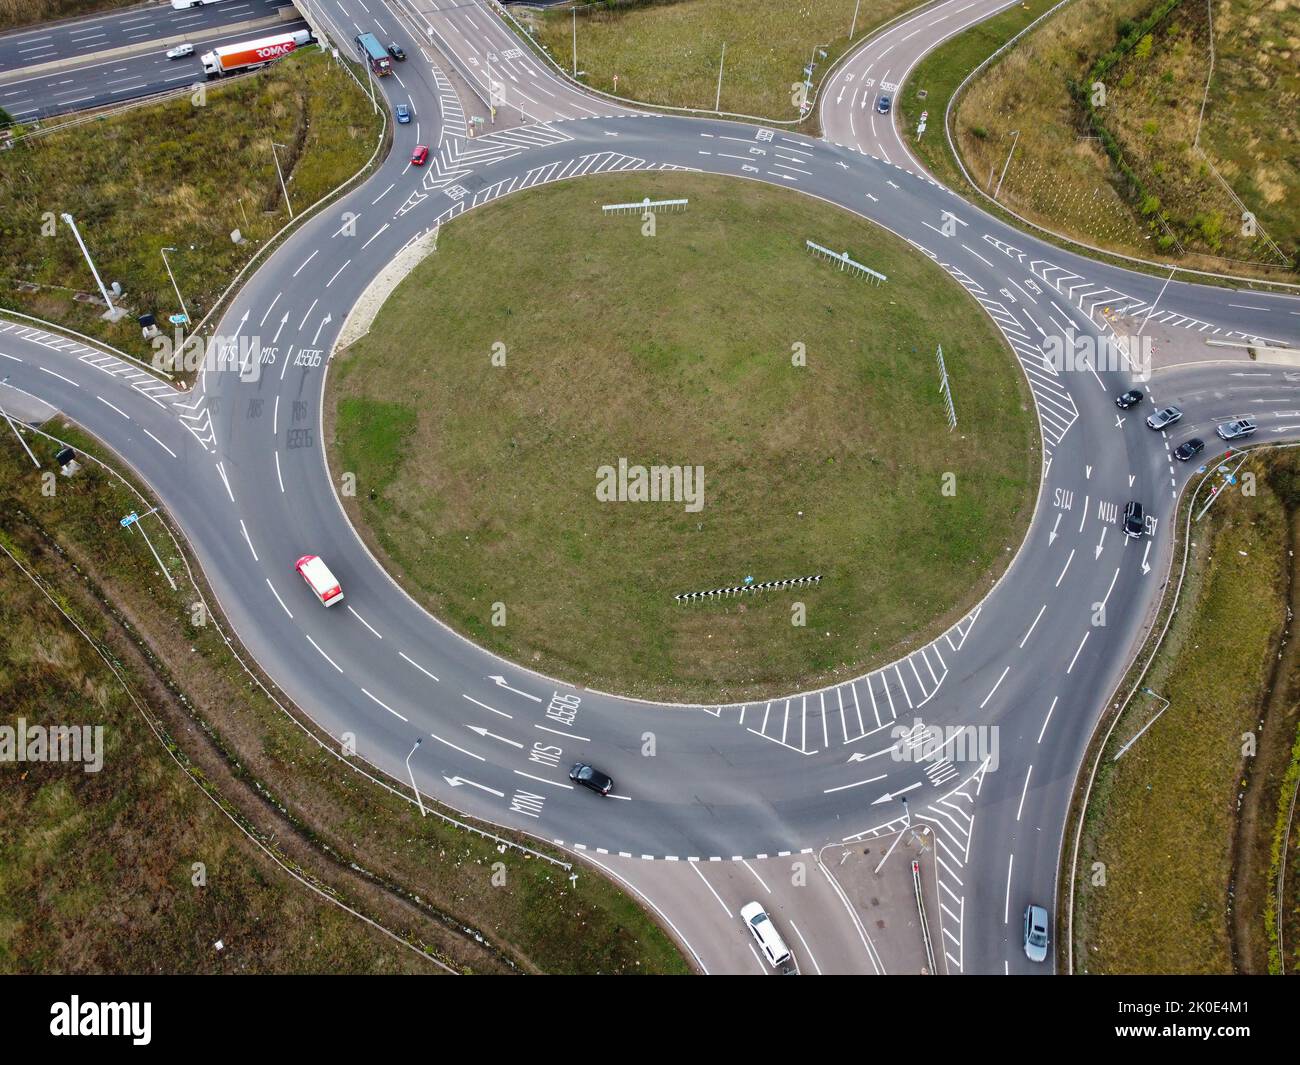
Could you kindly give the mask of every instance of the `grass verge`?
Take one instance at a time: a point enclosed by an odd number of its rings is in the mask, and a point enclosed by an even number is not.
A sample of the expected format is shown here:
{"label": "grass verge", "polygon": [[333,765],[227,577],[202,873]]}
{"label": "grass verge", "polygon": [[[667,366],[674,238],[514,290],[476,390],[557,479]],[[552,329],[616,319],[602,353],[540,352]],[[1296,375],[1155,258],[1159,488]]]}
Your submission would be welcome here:
{"label": "grass verge", "polygon": [[[22,141],[0,159],[0,298],[5,306],[77,330],[147,360],[153,353],[134,317],[152,311],[165,331],[168,316],[181,310],[160,249],[170,246],[170,264],[191,319],[197,322],[214,304],[240,267],[289,220],[270,144],[277,141],[289,197],[300,212],[366,166],[383,125],[352,78],[316,48],[292,55],[252,76],[204,86],[202,99],[185,95]],[[102,304],[77,302],[77,291],[99,294],[71,231],[58,218],[65,211],[73,216],[106,284],[120,282],[125,293],[120,302],[133,313],[114,325],[101,320]],[[246,243],[234,245],[230,234],[238,228]]]}
{"label": "grass verge", "polygon": [[[561,183],[466,216],[443,230],[438,249],[394,293],[369,334],[336,359],[326,403],[332,466],[358,477],[350,513],[388,567],[431,610],[492,651],[594,687],[685,701],[751,698],[851,676],[948,626],[982,596],[1019,542],[1034,500],[1039,456],[1030,398],[1018,367],[983,312],[946,275],[901,242],[863,220],[785,190],[718,177],[637,175]],[[621,461],[703,469],[703,502],[603,502],[596,492],[601,469]],[[677,593],[822,574],[821,584],[693,605],[675,602]],[[686,212],[658,216],[655,237],[643,236],[639,216],[602,217],[601,203],[688,197]],[[807,253],[803,241],[812,237],[890,276],[879,288]],[[950,434],[938,389],[935,349],[942,343],[961,426]],[[484,253],[509,245],[509,259]]]}
{"label": "grass verge", "polygon": [[[4,885],[5,938],[13,967],[127,968],[199,971],[376,969],[389,963],[331,933],[298,953],[270,948],[269,941],[302,942],[285,922],[317,905],[302,889],[289,886],[285,866],[421,952],[462,972],[683,972],[686,965],[667,936],[625,895],[585,868],[571,884],[564,869],[431,816],[423,819],[404,795],[350,767],[345,755],[274,701],[241,665],[249,656],[225,640],[219,620],[195,604],[212,602],[210,593],[187,579],[188,561],[164,528],[154,525],[149,534],[181,589],[172,593],[140,538],[117,527],[117,516],[149,505],[94,462],[70,480],[58,476],[54,496],[43,495],[40,475],[13,439],[0,448],[0,536],[120,666],[175,761],[148,747],[153,740],[117,713],[111,686],[88,681],[71,693],[49,682],[49,692],[86,703],[65,707],[72,721],[108,723],[110,757],[98,779],[71,788],[59,772],[0,773],[0,805],[7,825]],[[76,646],[66,632],[33,628],[5,647],[0,704],[28,708],[21,684],[62,663]],[[230,834],[205,836],[201,824],[179,833],[186,788],[178,763],[278,862],[271,862]],[[67,854],[67,818],[109,832],[92,865],[53,866],[39,840],[51,836]],[[116,906],[138,909],[125,894],[146,883],[166,892],[167,905],[134,921],[131,934],[159,951],[151,956],[122,944]],[[157,793],[157,825],[121,801],[144,785]],[[47,428],[83,452],[104,454],[96,442],[61,422]],[[188,880],[194,860],[208,863],[210,892],[189,894]],[[386,959],[427,971],[430,963],[404,947]],[[55,445],[32,434],[28,439],[49,470]],[[79,949],[41,945],[74,933],[85,938]],[[45,719],[42,707],[56,705],[33,692],[29,719]],[[355,940],[370,942],[367,924],[349,917]],[[45,818],[45,837],[20,819]],[[209,949],[216,937],[228,945],[219,956]]]}
{"label": "grass verge", "polygon": [[140,0],[0,0],[0,32],[51,20],[90,14],[139,4]]}
{"label": "grass verge", "polygon": [[[958,34],[926,55],[913,69],[897,96],[902,119],[900,130],[910,150],[939,179],[953,189],[963,188],[965,181],[945,135],[943,123],[948,102],[963,80],[984,60],[1049,8],[1051,0],[1033,0],[1008,9]],[[928,113],[926,131],[918,136],[917,131],[922,113]]]}
{"label": "grass verge", "polygon": [[[1241,210],[1215,168],[1287,253],[1295,248],[1300,219],[1284,192],[1298,171],[1293,120],[1283,101],[1295,99],[1298,85],[1290,57],[1299,16],[1292,4],[1259,7],[1244,0],[1226,0],[1215,6],[1217,61],[1199,151],[1195,145],[1211,45],[1204,5],[1137,0],[1076,0],[1040,25],[972,82],[955,108],[953,128],[959,151],[975,181],[1005,172],[999,201],[1028,219],[1063,235],[1129,255],[1167,259],[1189,268],[1277,277],[1280,258],[1258,234],[1242,225]],[[1272,109],[1280,104],[1288,117],[1278,118]]]}
{"label": "grass verge", "polygon": [[[1265,915],[1272,890],[1269,869],[1284,781],[1296,729],[1300,674],[1283,638],[1294,590],[1290,565],[1300,494],[1296,489],[1300,457],[1290,450],[1256,453],[1242,470],[1241,485],[1252,483],[1256,492],[1224,491],[1203,523],[1193,525],[1186,575],[1172,623],[1135,696],[1102,752],[1082,830],[1074,920],[1077,969],[1095,973],[1195,973],[1264,972],[1268,966],[1269,936]],[[1154,720],[1117,762],[1114,756]]]}
{"label": "grass verge", "polygon": [[[801,117],[793,94],[804,79],[804,68],[815,57],[815,84],[850,46],[882,23],[919,4],[919,0],[867,0],[853,17],[858,0],[803,0],[795,6],[781,0],[747,0],[742,9],[728,0],[672,0],[583,6],[577,9],[577,63],[581,81],[597,89],[653,105],[713,110],[720,100],[720,111],[790,122]],[[573,9],[566,7],[519,17],[537,41],[566,71],[573,69]],[[726,48],[720,96],[717,85],[724,43]]]}

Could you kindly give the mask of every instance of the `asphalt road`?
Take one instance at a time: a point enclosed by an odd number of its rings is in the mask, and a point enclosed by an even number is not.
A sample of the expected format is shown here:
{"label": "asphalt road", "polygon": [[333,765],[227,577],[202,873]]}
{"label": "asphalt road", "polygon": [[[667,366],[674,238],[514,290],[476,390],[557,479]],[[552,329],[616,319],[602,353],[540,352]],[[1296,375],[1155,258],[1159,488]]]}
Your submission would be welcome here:
{"label": "asphalt road", "polygon": [[[117,103],[205,79],[197,56],[212,47],[304,27],[300,20],[278,21],[281,9],[293,7],[290,0],[222,0],[222,2],[187,10],[173,10],[169,5],[127,9],[0,36],[0,105],[19,123]],[[194,44],[194,56],[169,61],[164,53],[171,45],[153,43],[174,39]],[[226,27],[258,19],[269,23],[261,29],[230,30]]]}
{"label": "asphalt road", "polygon": [[[185,531],[233,628],[278,685],[332,736],[355,735],[359,756],[405,783],[408,767],[421,792],[492,823],[508,825],[602,861],[686,863],[791,857],[836,842],[880,840],[906,823],[934,833],[941,963],[946,972],[1031,971],[1020,947],[1019,915],[1031,900],[1051,907],[1063,820],[1079,761],[1102,704],[1127,662],[1161,586],[1169,550],[1168,519],[1188,469],[1171,461],[1170,448],[1191,434],[1210,441],[1204,459],[1222,449],[1210,426],[1225,413],[1252,412],[1265,440],[1300,436],[1300,388],[1283,374],[1246,378],[1215,364],[1156,374],[1144,406],[1122,414],[1112,399],[1137,379],[1130,366],[1050,366],[1043,353],[1054,336],[1097,337],[1157,312],[1190,334],[1300,344],[1300,301],[1180,283],[1100,265],[1011,229],[914,171],[851,147],[728,122],[630,114],[583,97],[593,116],[571,118],[571,89],[537,62],[518,66],[521,107],[549,98],[556,120],[463,139],[463,113],[418,47],[421,32],[384,5],[412,59],[379,85],[389,98],[414,102],[420,126],[396,126],[394,152],[363,186],[303,226],[252,276],[221,321],[219,335],[257,340],[262,372],[252,381],[229,369],[205,372],[195,393],[183,396],[98,356],[19,326],[0,325],[0,406],[9,388],[50,400],[101,437],[144,477]],[[319,420],[329,352],[345,316],[370,281],[406,244],[467,210],[536,185],[586,174],[671,168],[695,169],[777,184],[845,207],[899,234],[940,265],[971,296],[1001,329],[1033,392],[1043,431],[1043,486],[1030,530],[1006,574],[974,612],[942,637],[886,668],[830,688],[747,706],[664,707],[579,689],[495,658],[433,620],[394,586],[351,530],[333,493],[340,471],[327,470]],[[304,552],[321,553],[343,581],[346,603],[324,610],[291,568]],[[615,777],[617,799],[572,789],[564,771],[581,758]],[[915,750],[921,727],[978,728],[973,749]],[[1128,499],[1142,500],[1152,518],[1147,539],[1126,540],[1117,522]],[[1141,424],[1152,405],[1183,401],[1187,417],[1167,435]],[[482,5],[442,5],[438,17],[492,22]],[[322,5],[347,35],[356,0]],[[417,139],[436,148],[426,169],[406,162]],[[472,54],[452,64],[473,76]]]}

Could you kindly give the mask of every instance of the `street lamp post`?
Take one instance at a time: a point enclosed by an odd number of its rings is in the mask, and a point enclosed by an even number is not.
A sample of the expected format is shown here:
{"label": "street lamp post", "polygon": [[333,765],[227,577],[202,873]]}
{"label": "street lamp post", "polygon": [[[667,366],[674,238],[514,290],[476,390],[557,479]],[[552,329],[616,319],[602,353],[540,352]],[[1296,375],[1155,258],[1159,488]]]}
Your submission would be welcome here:
{"label": "street lamp post", "polygon": [[88,264],[108,309],[108,315],[115,320],[121,313],[114,306],[108,292],[101,278],[72,216],[65,212],[60,215],[64,223],[71,229],[78,244]]}
{"label": "street lamp post", "polygon": [[811,100],[807,98],[812,95],[813,83],[813,72],[815,68],[816,59],[819,54],[824,59],[827,54],[825,50],[829,46],[829,42],[825,44],[815,44],[810,55],[810,61],[806,69],[805,87],[806,91],[804,106],[801,113],[811,107]]}
{"label": "street lamp post", "polygon": [[716,99],[715,100],[715,111],[720,111],[720,97],[723,75],[723,71],[725,60],[726,43],[725,40],[722,44]]}
{"label": "street lamp post", "polygon": [[163,260],[174,289],[187,324],[189,323],[190,317],[174,275],[171,269],[167,256],[168,251],[177,252],[177,248],[169,246],[160,249]]}
{"label": "street lamp post", "polygon": [[998,183],[993,196],[994,201],[997,200],[1002,184],[1018,140],[1019,130],[1012,131],[1013,139],[1013,143],[1009,152],[1002,172],[999,177]]}
{"label": "street lamp post", "polygon": [[903,826],[875,869],[873,873],[878,874],[885,863],[901,839],[904,833],[910,829],[911,825],[911,818],[906,796],[899,796],[900,800],[903,806],[904,814],[906,819]]}
{"label": "street lamp post", "polygon": [[291,220],[295,217],[285,184],[282,170],[279,162],[278,155],[275,150],[278,147],[287,149],[287,146],[271,141],[272,153],[282,190]]}
{"label": "street lamp post", "polygon": [[415,741],[414,745],[406,758],[406,766],[410,780],[422,817],[426,815],[426,811],[423,805],[422,800],[411,769],[410,760],[422,742],[422,737],[418,737]]}

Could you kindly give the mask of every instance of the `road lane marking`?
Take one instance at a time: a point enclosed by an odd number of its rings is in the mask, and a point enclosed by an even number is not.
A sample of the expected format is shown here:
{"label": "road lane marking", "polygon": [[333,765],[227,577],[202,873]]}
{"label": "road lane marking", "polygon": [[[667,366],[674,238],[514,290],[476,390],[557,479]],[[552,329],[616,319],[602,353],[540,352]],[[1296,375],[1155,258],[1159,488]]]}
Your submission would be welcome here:
{"label": "road lane marking", "polygon": [[271,590],[276,599],[289,617],[292,620],[293,615],[283,601],[274,587],[270,582],[269,578],[265,578],[268,586]]}
{"label": "road lane marking", "polygon": [[172,450],[147,429],[142,430],[156,443],[166,451],[174,458],[178,457],[176,453]]}
{"label": "road lane marking", "polygon": [[512,715],[492,707],[466,694],[462,694],[463,698],[489,711],[512,720]]}
{"label": "road lane marking", "polygon": [[333,660],[329,655],[324,652],[309,634],[304,634],[313,647],[341,674],[344,672]]}
{"label": "road lane marking", "polygon": [[1059,696],[1054,697],[1045,717],[1036,742],[1041,743],[1044,734],[1053,711],[1059,699]]}
{"label": "road lane marking", "polygon": [[439,678],[417,663],[410,658],[404,653],[399,651],[399,656],[405,660],[411,665],[435,681],[439,681]]}
{"label": "road lane marking", "polygon": [[1046,605],[1044,603],[1019,645],[1020,649],[1023,649],[1026,643],[1046,609]]}
{"label": "road lane marking", "polygon": [[573,785],[559,782],[536,776],[517,769],[512,771],[517,774],[536,781],[569,790],[573,790]]}
{"label": "road lane marking", "polygon": [[383,639],[382,635],[367,622],[355,610],[350,603],[347,608],[358,620],[378,638]]}

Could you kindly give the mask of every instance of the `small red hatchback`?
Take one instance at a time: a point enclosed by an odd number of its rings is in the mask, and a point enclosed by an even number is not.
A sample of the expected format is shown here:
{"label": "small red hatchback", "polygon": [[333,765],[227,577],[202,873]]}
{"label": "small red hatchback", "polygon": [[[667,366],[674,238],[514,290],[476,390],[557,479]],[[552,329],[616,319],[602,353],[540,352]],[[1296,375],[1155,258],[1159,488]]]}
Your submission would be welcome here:
{"label": "small red hatchback", "polygon": [[414,150],[411,157],[411,163],[414,165],[425,165],[429,154],[429,148],[424,145],[417,145]]}

